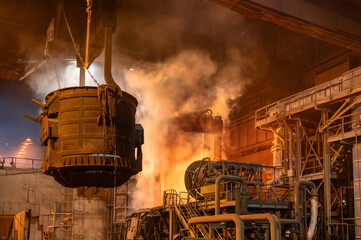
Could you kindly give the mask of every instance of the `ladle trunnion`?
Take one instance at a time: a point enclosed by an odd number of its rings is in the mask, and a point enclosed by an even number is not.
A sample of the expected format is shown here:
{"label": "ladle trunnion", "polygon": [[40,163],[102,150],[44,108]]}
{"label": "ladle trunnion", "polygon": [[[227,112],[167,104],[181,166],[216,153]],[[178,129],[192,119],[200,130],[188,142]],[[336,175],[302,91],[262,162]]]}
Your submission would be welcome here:
{"label": "ladle trunnion", "polygon": [[[53,176],[62,185],[68,187],[90,186],[105,187],[119,186],[126,182],[131,176],[137,174],[142,168],[142,157],[141,146],[144,142],[143,129],[140,124],[135,124],[135,116],[137,101],[133,96],[116,88],[112,88],[107,85],[102,85],[97,87],[75,87],[60,89],[50,93],[45,97],[46,104],[42,104],[36,101],[41,107],[43,111],[36,120],[41,124],[41,144],[43,148],[43,173]],[[137,154],[134,153],[137,148]]]}

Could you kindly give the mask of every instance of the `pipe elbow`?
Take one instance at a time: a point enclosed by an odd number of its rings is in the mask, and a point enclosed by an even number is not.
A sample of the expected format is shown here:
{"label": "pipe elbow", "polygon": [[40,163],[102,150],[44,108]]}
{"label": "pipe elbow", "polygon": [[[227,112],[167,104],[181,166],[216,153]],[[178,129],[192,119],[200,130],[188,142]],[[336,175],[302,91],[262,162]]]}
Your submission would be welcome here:
{"label": "pipe elbow", "polygon": [[118,93],[121,97],[122,93],[122,92],[119,86],[117,85],[112,76],[111,70],[112,56],[112,36],[113,30],[111,27],[107,26],[105,28],[105,35],[104,54],[104,79],[107,85],[117,90],[118,90]]}
{"label": "pipe elbow", "polygon": [[300,180],[302,181],[297,182],[295,188],[295,196],[296,200],[295,205],[295,210],[296,216],[299,221],[299,194],[300,186],[304,185],[306,186],[307,185],[312,187],[311,198],[311,217],[307,233],[307,240],[311,240],[314,236],[315,230],[317,224],[318,210],[318,194],[316,185],[311,181],[306,181]]}
{"label": "pipe elbow", "polygon": [[307,234],[307,239],[310,240],[313,238],[315,232],[316,224],[317,226],[318,208],[318,199],[317,195],[315,195],[311,197],[311,217],[309,227]]}
{"label": "pipe elbow", "polygon": [[242,196],[244,197],[247,193],[247,188],[245,180],[241,177],[237,176],[225,175],[221,175],[216,178],[215,185],[215,200],[216,204],[215,209],[215,215],[219,215],[220,213],[220,185],[222,181],[230,181],[240,183],[240,184],[242,188]]}
{"label": "pipe elbow", "polygon": [[223,215],[206,216],[198,217],[193,217],[188,220],[189,224],[202,224],[206,223],[223,222],[234,222],[236,226],[236,240],[243,240],[244,238],[244,223],[240,216],[236,214],[225,214]]}

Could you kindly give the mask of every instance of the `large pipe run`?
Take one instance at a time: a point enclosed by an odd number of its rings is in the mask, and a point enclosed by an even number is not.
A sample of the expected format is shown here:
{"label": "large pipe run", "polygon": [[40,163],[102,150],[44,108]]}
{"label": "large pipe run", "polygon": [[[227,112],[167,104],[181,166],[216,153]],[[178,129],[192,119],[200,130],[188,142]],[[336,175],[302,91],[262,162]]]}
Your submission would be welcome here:
{"label": "large pipe run", "polygon": [[317,224],[318,210],[318,197],[319,196],[315,195],[311,197],[311,217],[309,227],[307,234],[307,240],[309,240],[313,239],[314,233],[315,233],[315,229]]}
{"label": "large pipe run", "polygon": [[[244,179],[238,176],[221,175],[217,177],[215,185],[215,215],[219,215],[220,213],[220,185],[222,181],[229,181],[239,183],[241,186],[241,194],[239,193],[239,189],[237,187],[236,190],[236,213],[239,214],[243,214],[247,213],[247,187]],[[240,194],[241,195],[241,199],[239,197]]]}
{"label": "large pipe run", "polygon": [[197,217],[193,217],[189,219],[189,224],[201,224],[208,223],[227,222],[234,222],[236,226],[236,240],[243,240],[244,238],[244,223],[240,216],[236,214],[221,214],[223,215],[207,216]]}
{"label": "large pipe run", "polygon": [[[120,90],[120,88],[115,82],[112,76],[111,70],[112,54],[112,33],[113,31],[112,27],[106,26],[104,27],[105,35],[104,54],[104,79],[107,85],[116,89],[118,89]],[[118,94],[121,95],[122,95],[122,91],[119,91],[118,90]]]}
{"label": "large pipe run", "polygon": [[317,224],[318,206],[318,197],[317,188],[315,184],[313,182],[309,181],[299,180],[301,181],[296,182],[295,189],[295,212],[296,218],[299,222],[301,217],[299,212],[300,208],[300,187],[308,185],[312,187],[311,198],[311,217],[308,230],[307,233],[307,240],[311,240],[312,239],[315,232],[316,224]]}
{"label": "large pipe run", "polygon": [[270,225],[271,235],[271,240],[276,240],[281,239],[280,236],[281,238],[280,230],[278,230],[278,224],[276,218],[273,214],[267,213],[262,213],[258,214],[242,215],[238,216],[244,221],[258,221],[263,220],[268,221]]}

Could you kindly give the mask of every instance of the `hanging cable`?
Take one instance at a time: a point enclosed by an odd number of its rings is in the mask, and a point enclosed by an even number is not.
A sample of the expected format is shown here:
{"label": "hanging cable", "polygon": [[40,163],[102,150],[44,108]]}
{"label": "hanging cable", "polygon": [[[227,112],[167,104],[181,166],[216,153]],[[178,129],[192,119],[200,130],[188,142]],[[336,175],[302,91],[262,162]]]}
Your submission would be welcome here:
{"label": "hanging cable", "polygon": [[86,0],[87,2],[87,6],[86,10],[87,14],[87,23],[86,40],[85,58],[84,68],[88,68],[89,66],[89,57],[90,39],[90,31],[92,15],[92,11],[93,1],[91,0]]}
{"label": "hanging cable", "polygon": [[54,65],[54,69],[57,81],[58,85],[59,90],[61,87],[59,79],[59,76],[57,68],[55,62]]}
{"label": "hanging cable", "polygon": [[67,28],[69,34],[72,41],[73,45],[78,57],[81,62],[83,68],[86,69],[87,72],[92,79],[98,86],[100,85],[99,83],[91,73],[88,68],[85,68],[85,64],[80,52],[79,48],[77,46],[73,35],[67,18],[66,15],[64,8],[62,8],[62,12]]}

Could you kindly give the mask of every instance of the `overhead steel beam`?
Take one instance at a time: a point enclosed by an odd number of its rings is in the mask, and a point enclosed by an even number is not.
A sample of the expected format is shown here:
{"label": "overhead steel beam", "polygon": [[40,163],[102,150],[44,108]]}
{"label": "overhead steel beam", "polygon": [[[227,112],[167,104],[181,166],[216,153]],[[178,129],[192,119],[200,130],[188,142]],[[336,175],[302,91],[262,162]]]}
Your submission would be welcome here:
{"label": "overhead steel beam", "polygon": [[[292,1],[286,0],[209,0],[215,3],[223,6],[248,17],[255,18],[271,22],[288,29],[297,32],[322,40],[329,42],[334,44],[354,51],[361,52],[361,20],[357,21],[357,15],[353,18],[341,14],[336,11],[329,10],[324,7],[317,5],[317,1],[293,0]],[[342,7],[341,3],[338,4]]]}

